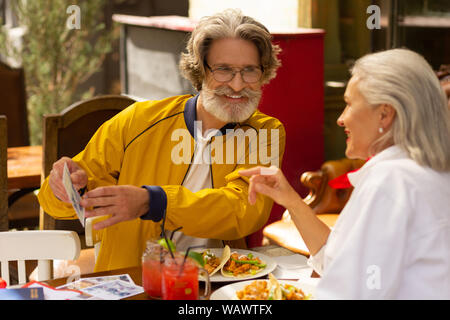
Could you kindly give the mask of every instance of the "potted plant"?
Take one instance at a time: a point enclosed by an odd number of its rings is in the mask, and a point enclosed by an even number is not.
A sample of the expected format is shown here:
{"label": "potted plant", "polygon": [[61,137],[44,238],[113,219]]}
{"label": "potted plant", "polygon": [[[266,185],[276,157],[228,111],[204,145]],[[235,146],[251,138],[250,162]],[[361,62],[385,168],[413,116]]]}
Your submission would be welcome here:
{"label": "potted plant", "polygon": [[3,26],[0,31],[0,54],[15,59],[23,66],[25,73],[30,134],[31,144],[40,144],[42,139],[42,115],[50,113],[57,113],[77,100],[88,98],[94,94],[94,87],[79,93],[79,86],[100,69],[107,53],[112,50],[112,42],[118,35],[114,32],[106,29],[103,16],[104,12],[105,0],[19,0],[11,2],[13,12],[17,17],[19,26],[24,30],[20,44],[16,45],[9,35],[8,28]]}

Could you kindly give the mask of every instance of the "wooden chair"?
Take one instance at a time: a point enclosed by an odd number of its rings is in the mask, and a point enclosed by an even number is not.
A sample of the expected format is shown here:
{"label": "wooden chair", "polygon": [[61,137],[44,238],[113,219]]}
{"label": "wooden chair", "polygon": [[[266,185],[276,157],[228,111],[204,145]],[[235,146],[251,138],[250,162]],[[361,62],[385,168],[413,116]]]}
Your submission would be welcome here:
{"label": "wooden chair", "polygon": [[21,146],[29,145],[29,132],[27,114],[27,110],[24,69],[20,68],[13,68],[0,61],[0,115],[5,115],[8,119],[9,124],[8,129],[8,147]]}
{"label": "wooden chair", "polygon": [[7,171],[7,146],[8,142],[7,137],[7,119],[5,115],[0,115],[0,231],[4,231],[8,230],[8,194]]}
{"label": "wooden chair", "polygon": [[[301,182],[311,190],[304,200],[316,213],[319,218],[330,227],[333,227],[339,214],[348,200],[354,188],[338,189],[333,189],[328,184],[329,181],[353,170],[360,168],[366,162],[362,160],[353,160],[345,158],[344,159],[329,161],[325,162],[318,171],[302,173]],[[280,220],[266,226],[263,231],[264,235],[268,240],[297,253],[307,256],[309,256],[309,252],[292,220],[287,209]]]}
{"label": "wooden chair", "polygon": [[19,285],[27,282],[25,263],[28,260],[38,260],[37,275],[37,281],[43,281],[52,279],[52,271],[51,260],[58,259],[78,259],[80,252],[80,240],[77,234],[72,231],[48,230],[41,230],[37,231],[28,231],[0,232],[0,249],[1,277],[6,281],[8,286],[10,284],[9,261],[17,261],[18,267],[18,273]]}
{"label": "wooden chair", "polygon": [[[25,77],[23,68],[13,68],[0,61],[0,115],[6,115],[9,124],[7,129],[8,137],[7,143],[8,147],[28,146],[30,144],[29,137],[28,117],[27,106],[27,99],[25,85]],[[9,225],[20,228],[25,227],[33,227],[37,222],[39,215],[36,195],[30,193],[35,189],[8,189],[9,215]],[[22,200],[17,206],[12,206],[17,200]],[[0,224],[0,230],[6,230],[4,225]],[[21,210],[19,213],[18,208],[26,208],[29,210]]]}
{"label": "wooden chair", "polygon": [[[43,174],[42,181],[48,176],[52,168],[53,163],[64,156],[70,157],[74,156],[84,149],[91,137],[102,124],[127,107],[136,101],[125,96],[115,95],[106,95],[75,103],[63,110],[60,114],[54,115],[44,115],[43,154]],[[51,229],[73,230],[81,234],[85,231],[78,220],[56,220],[46,213],[41,208],[40,219],[40,229]]]}

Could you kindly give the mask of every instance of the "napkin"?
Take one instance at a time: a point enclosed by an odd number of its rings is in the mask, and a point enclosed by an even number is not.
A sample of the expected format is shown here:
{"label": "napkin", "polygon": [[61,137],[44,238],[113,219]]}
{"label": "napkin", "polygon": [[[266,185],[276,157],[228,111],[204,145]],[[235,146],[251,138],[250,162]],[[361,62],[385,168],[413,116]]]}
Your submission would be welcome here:
{"label": "napkin", "polygon": [[282,256],[276,257],[277,267],[272,273],[277,279],[305,279],[310,278],[311,274],[313,270],[307,263],[308,259],[304,256],[299,254],[292,254],[294,255]]}

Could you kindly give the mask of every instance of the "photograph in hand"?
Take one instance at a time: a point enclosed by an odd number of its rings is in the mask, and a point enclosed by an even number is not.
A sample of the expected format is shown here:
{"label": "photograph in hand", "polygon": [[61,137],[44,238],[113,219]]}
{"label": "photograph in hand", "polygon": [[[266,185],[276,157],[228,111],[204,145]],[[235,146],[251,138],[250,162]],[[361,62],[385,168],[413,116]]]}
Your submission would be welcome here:
{"label": "photograph in hand", "polygon": [[81,198],[77,191],[74,187],[70,177],[70,173],[66,163],[64,165],[63,175],[63,179],[62,177],[64,187],[72,205],[75,210],[78,217],[83,227],[85,226],[85,210],[80,204]]}

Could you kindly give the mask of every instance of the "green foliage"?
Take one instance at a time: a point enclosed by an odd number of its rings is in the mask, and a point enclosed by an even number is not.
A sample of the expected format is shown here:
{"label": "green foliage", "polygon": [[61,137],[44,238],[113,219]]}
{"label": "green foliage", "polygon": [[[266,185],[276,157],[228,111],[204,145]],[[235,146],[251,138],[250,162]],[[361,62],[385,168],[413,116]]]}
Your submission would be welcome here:
{"label": "green foliage", "polygon": [[[106,54],[112,50],[112,42],[117,36],[116,32],[106,30],[103,20],[104,7],[106,0],[19,0],[12,1],[14,12],[18,15],[19,25],[27,28],[20,48],[15,48],[4,30],[0,30],[0,53],[22,62],[25,71],[30,129],[30,139],[33,144],[40,144],[42,140],[42,118],[43,114],[57,113],[79,99],[86,98],[93,95],[93,88],[78,95],[77,88],[100,68]],[[71,5],[78,5],[80,9],[80,16],[81,20],[80,29],[69,29],[66,25],[67,20],[71,21],[72,12],[67,13],[67,8]]]}

